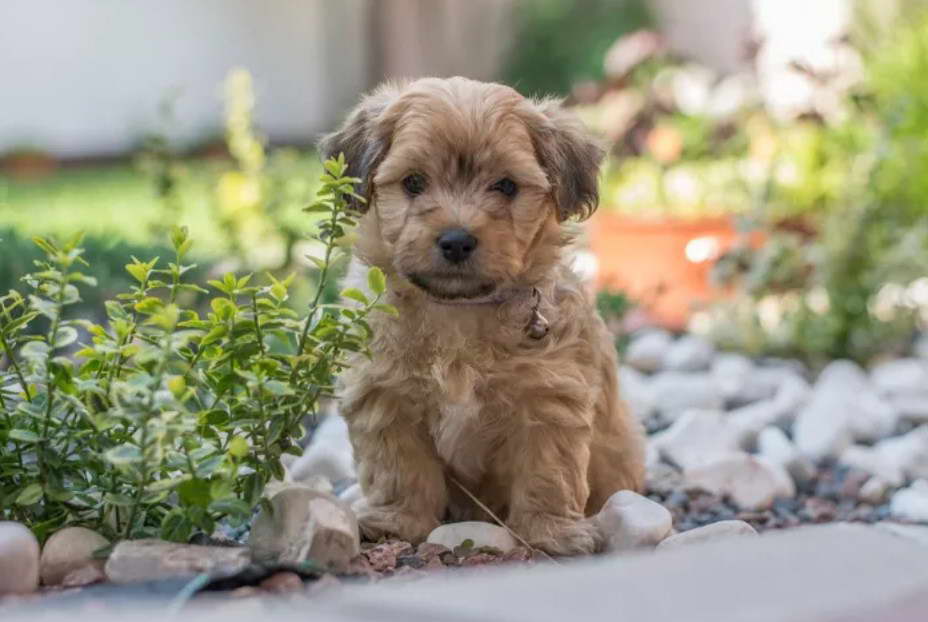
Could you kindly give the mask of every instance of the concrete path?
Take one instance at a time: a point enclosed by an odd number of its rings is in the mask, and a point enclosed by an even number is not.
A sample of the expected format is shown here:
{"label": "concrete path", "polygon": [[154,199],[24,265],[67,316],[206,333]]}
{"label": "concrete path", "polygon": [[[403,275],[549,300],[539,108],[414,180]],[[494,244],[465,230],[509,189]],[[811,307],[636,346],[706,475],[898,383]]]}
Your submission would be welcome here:
{"label": "concrete path", "polygon": [[[483,569],[405,582],[392,580],[378,585],[347,587],[311,601],[302,600],[274,604],[272,611],[255,610],[256,603],[228,601],[217,607],[186,609],[174,618],[189,622],[253,620],[271,616],[275,622],[317,621],[476,622],[494,621],[579,622],[590,620],[645,622],[874,622],[926,622],[928,614],[928,526],[893,530],[859,525],[835,524],[767,534],[758,538],[724,541],[657,553],[601,559],[535,568]],[[128,614],[107,615],[107,606],[93,611],[93,622],[167,619],[165,603],[149,603]],[[30,620],[72,621],[76,611],[53,611],[50,606],[37,615],[35,609],[18,617],[15,611],[0,615],[6,621]]]}

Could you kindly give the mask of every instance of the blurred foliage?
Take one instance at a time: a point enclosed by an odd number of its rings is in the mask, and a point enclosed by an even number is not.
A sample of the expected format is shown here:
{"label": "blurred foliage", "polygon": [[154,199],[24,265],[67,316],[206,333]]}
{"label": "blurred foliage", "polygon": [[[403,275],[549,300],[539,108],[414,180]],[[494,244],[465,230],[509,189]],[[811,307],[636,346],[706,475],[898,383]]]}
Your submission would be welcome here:
{"label": "blurred foliage", "polygon": [[643,0],[522,0],[515,6],[515,43],[504,71],[504,81],[524,94],[531,95],[569,94],[573,86],[579,82],[600,80],[603,76],[603,58],[610,45],[621,35],[650,24],[651,20]]}
{"label": "blurred foliage", "polygon": [[620,353],[624,351],[630,339],[631,332],[626,327],[626,320],[629,314],[637,306],[632,298],[623,291],[604,289],[596,293],[595,304],[599,314],[614,337],[616,348]]}
{"label": "blurred foliage", "polygon": [[[268,148],[252,122],[255,103],[250,75],[241,69],[230,73],[226,82],[226,142],[221,150],[213,149],[213,157],[190,157],[167,138],[175,121],[172,102],[167,100],[160,105],[161,126],[158,131],[145,136],[132,168],[121,164],[78,168],[61,168],[41,179],[19,179],[12,176],[0,176],[0,226],[12,229],[3,237],[27,254],[20,255],[11,248],[0,249],[0,256],[9,252],[11,260],[0,265],[0,292],[15,286],[32,265],[19,257],[34,257],[33,249],[17,235],[68,236],[78,230],[88,233],[84,244],[103,296],[126,286],[122,265],[126,256],[164,255],[161,241],[174,226],[185,225],[199,238],[197,263],[206,268],[270,271],[279,276],[297,268],[309,274],[292,285],[288,305],[306,304],[312,295],[315,267],[304,255],[318,256],[323,246],[305,240],[303,234],[317,216],[300,211],[311,199],[322,170],[315,153],[303,153],[291,148]],[[331,283],[326,291],[327,302],[336,294]],[[97,300],[89,300],[89,305],[98,309]]]}
{"label": "blurred foliage", "polygon": [[[357,180],[345,176],[347,166],[342,158],[328,161],[316,203],[306,209],[319,218],[320,280],[310,304],[298,313],[286,305],[294,275],[279,279],[268,273],[260,285],[251,273],[240,276],[230,273],[208,281],[210,291],[189,279],[195,268],[187,259],[193,243],[184,227],[172,227],[170,261],[133,259],[124,267],[133,284],[103,304],[105,320],[98,321],[76,311],[82,292],[96,287],[96,280],[83,270],[87,265],[80,234],[61,242],[36,237],[42,256],[25,279],[26,293],[13,290],[0,298],[0,489],[0,519],[22,520],[42,539],[64,525],[87,525],[119,539],[155,536],[186,542],[195,531],[211,536],[218,521],[246,522],[260,502],[267,482],[285,477],[280,457],[285,453],[298,454],[304,416],[317,412],[320,398],[330,393],[335,375],[344,367],[348,353],[365,352],[371,332],[365,317],[374,312],[396,313],[394,308],[378,303],[385,289],[385,277],[376,267],[368,273],[370,295],[353,288],[341,292],[348,304],[323,304],[323,291],[355,220],[347,205]],[[184,303],[190,292],[211,297],[206,314]],[[29,327],[42,319],[44,330],[36,332]]]}
{"label": "blurred foliage", "polygon": [[928,127],[928,12],[897,25],[881,44],[869,47],[865,57],[867,74],[858,91],[848,94],[853,114],[840,124],[818,126],[819,140],[830,147],[822,152],[821,161],[840,165],[833,191],[819,196],[811,236],[773,228],[767,245],[755,251],[740,247],[717,263],[715,275],[720,282],[739,284],[741,297],[715,309],[713,326],[718,339],[730,347],[798,356],[817,364],[838,357],[866,362],[883,354],[905,351],[917,326],[928,320],[928,153],[924,140]]}

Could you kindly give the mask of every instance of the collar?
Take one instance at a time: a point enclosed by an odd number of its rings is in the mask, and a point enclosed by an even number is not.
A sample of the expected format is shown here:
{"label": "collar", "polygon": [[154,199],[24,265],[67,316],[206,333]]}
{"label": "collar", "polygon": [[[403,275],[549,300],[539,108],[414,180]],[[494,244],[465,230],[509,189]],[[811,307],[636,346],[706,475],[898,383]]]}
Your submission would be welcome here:
{"label": "collar", "polygon": [[526,335],[533,339],[542,339],[548,334],[550,326],[548,320],[540,313],[541,299],[541,291],[536,287],[526,287],[509,288],[486,296],[474,299],[454,300],[446,300],[434,298],[429,298],[435,303],[447,306],[477,306],[500,305],[512,302],[522,298],[529,298],[531,302],[531,315],[523,330]]}

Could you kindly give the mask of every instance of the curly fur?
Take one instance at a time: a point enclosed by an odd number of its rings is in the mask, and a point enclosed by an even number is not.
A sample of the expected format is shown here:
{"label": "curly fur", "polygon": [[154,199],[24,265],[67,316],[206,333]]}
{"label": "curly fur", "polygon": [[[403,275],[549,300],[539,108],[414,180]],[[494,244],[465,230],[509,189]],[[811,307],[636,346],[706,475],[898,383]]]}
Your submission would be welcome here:
{"label": "curly fur", "polygon": [[[391,533],[414,542],[424,539],[443,519],[487,518],[446,481],[452,474],[531,544],[553,554],[589,553],[597,548],[600,539],[588,518],[615,490],[641,488],[644,469],[642,431],[620,400],[613,342],[577,279],[564,264],[565,220],[590,215],[597,203],[596,179],[602,152],[577,120],[553,101],[532,101],[505,86],[455,78],[386,85],[364,99],[339,131],[322,141],[325,156],[344,153],[369,202],[359,224],[355,257],[347,280],[360,287],[368,265],[380,266],[388,277],[387,301],[399,308],[399,318],[380,315],[373,319],[372,358],[358,357],[341,379],[341,412],[348,424],[365,498],[356,506],[362,530],[369,538]],[[436,237],[451,227],[467,229],[479,240],[478,248],[462,267],[449,268],[435,248]],[[551,323],[547,337],[533,340],[523,332],[532,312],[532,287],[541,293],[539,310]],[[428,180],[424,193],[411,197],[403,188],[402,179],[415,172]],[[502,176],[516,181],[519,191],[513,199],[489,189]],[[492,301],[469,299],[489,290],[499,293]],[[442,304],[443,299],[457,297],[462,304]]]}

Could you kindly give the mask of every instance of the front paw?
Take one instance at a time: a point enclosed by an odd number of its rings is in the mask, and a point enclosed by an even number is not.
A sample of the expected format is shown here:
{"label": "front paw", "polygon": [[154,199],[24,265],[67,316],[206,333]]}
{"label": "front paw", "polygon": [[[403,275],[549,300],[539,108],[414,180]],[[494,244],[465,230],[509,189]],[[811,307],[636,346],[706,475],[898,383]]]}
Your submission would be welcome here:
{"label": "front paw", "polygon": [[365,499],[359,499],[353,507],[358,520],[360,530],[364,538],[371,541],[376,541],[386,537],[395,537],[414,544],[424,541],[434,528],[439,525],[439,521],[425,512],[417,514],[405,508],[393,505],[380,506],[376,505],[369,505]]}
{"label": "front paw", "polygon": [[546,514],[534,513],[512,518],[509,523],[511,528],[531,545],[551,555],[560,556],[589,555],[602,550],[604,543],[602,534],[593,522],[587,519],[574,519]]}

